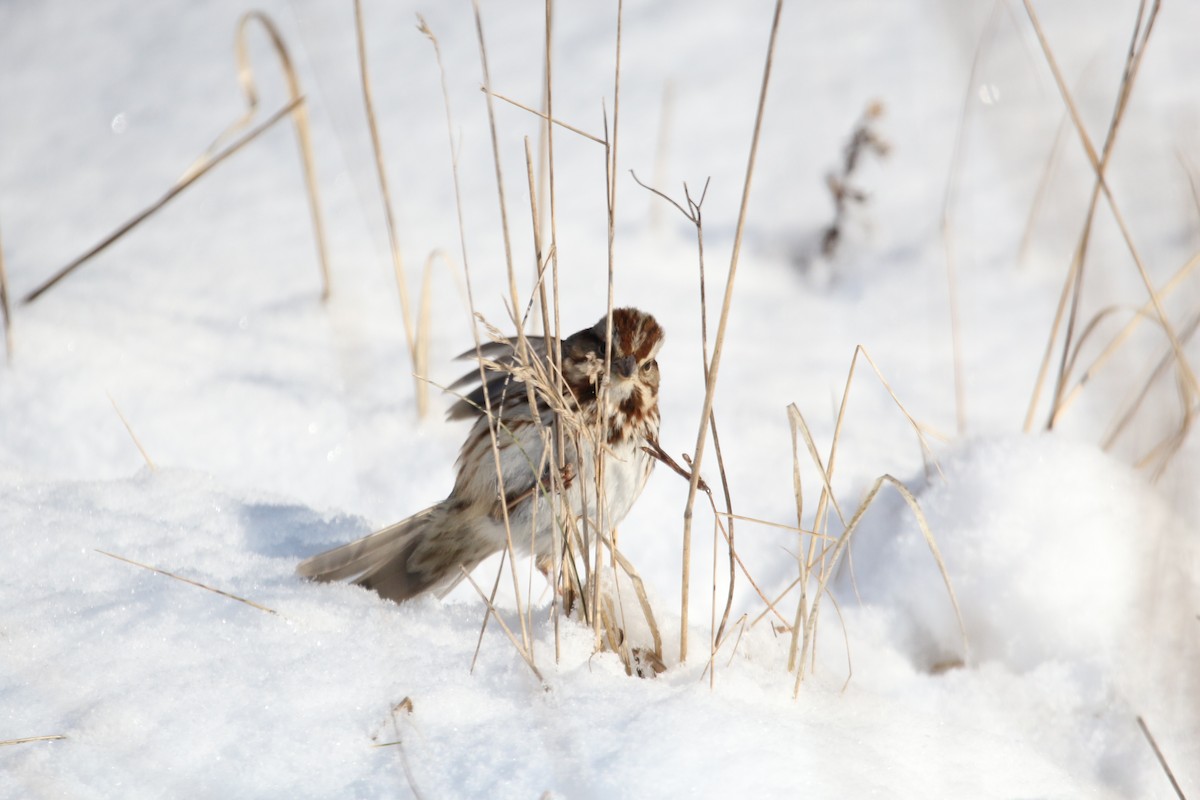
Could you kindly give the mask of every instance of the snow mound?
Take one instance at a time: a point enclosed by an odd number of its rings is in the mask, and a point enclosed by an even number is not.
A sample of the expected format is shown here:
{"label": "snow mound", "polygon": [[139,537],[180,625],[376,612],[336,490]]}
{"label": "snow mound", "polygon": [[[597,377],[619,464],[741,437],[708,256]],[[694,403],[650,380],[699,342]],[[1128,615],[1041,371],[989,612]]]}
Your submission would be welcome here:
{"label": "snow mound", "polygon": [[[1060,659],[1110,664],[1138,623],[1137,604],[1151,575],[1156,534],[1166,529],[1171,514],[1152,488],[1130,469],[1095,448],[1050,435],[1004,437],[972,441],[941,464],[944,478],[935,476],[918,498],[946,565],[961,608],[972,662],[1000,661],[1019,671]],[[864,602],[893,608],[899,619],[897,635],[916,663],[926,667],[963,657],[962,639],[949,597],[921,530],[906,506],[897,499],[885,524],[874,511],[853,548],[855,583]]]}

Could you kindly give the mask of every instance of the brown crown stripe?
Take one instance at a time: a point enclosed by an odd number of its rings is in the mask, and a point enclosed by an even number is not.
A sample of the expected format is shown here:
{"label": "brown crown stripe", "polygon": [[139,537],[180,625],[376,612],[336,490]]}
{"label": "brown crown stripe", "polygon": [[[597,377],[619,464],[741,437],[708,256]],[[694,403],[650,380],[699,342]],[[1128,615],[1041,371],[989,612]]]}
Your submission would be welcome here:
{"label": "brown crown stripe", "polygon": [[635,309],[624,308],[613,310],[613,327],[618,336],[618,353],[632,355],[640,362],[645,361],[665,336],[662,329],[652,317]]}

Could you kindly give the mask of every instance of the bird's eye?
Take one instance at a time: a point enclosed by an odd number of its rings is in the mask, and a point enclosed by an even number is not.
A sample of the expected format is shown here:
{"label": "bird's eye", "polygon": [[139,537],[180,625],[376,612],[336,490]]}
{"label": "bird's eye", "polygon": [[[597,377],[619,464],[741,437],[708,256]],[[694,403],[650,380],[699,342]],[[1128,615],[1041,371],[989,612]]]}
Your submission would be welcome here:
{"label": "bird's eye", "polygon": [[656,360],[651,360],[642,365],[642,369],[644,372],[648,372],[658,365],[657,364]]}

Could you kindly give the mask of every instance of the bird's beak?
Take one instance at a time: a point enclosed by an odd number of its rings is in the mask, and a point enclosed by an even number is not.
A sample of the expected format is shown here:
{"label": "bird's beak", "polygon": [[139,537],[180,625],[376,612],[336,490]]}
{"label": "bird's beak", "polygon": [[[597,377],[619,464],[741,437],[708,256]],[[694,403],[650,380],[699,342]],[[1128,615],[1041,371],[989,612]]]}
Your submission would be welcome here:
{"label": "bird's beak", "polygon": [[614,375],[628,379],[635,373],[637,366],[636,359],[631,356],[612,360],[612,371]]}

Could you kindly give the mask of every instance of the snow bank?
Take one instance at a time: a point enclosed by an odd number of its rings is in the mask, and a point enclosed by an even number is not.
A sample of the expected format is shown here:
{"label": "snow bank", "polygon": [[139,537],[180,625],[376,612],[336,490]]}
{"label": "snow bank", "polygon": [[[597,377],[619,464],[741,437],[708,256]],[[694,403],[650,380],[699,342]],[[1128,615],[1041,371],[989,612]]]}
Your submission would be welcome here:
{"label": "snow bank", "polygon": [[[941,462],[944,477],[935,476],[918,498],[942,554],[960,604],[973,664],[996,660],[1018,671],[1056,660],[1087,660],[1110,666],[1139,624],[1138,604],[1157,577],[1153,560],[1160,538],[1171,534],[1172,515],[1161,498],[1132,470],[1091,446],[1048,435],[1005,437],[972,441]],[[963,655],[960,632],[942,580],[921,531],[906,507],[899,503],[892,531],[879,524],[862,532],[853,549],[858,590],[865,601],[896,608],[915,663],[929,665]]]}

